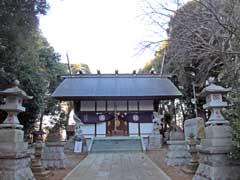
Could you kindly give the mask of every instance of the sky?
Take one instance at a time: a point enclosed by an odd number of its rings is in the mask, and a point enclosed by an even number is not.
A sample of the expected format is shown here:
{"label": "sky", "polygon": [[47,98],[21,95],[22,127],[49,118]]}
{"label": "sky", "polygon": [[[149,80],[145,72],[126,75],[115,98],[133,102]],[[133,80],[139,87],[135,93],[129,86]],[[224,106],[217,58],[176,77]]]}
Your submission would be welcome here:
{"label": "sky", "polygon": [[154,58],[154,50],[147,49],[144,53],[139,54],[140,44],[143,41],[149,39],[156,38],[148,27],[141,15],[143,14],[141,0],[49,0],[50,8],[47,15],[40,17],[40,28],[43,34],[48,40],[51,46],[62,55],[62,62],[67,62],[66,57],[67,51],[71,63],[83,63],[88,64],[92,73],[96,73],[97,69],[104,73],[114,73],[116,69],[121,73],[130,73],[133,71],[143,67],[145,63]]}

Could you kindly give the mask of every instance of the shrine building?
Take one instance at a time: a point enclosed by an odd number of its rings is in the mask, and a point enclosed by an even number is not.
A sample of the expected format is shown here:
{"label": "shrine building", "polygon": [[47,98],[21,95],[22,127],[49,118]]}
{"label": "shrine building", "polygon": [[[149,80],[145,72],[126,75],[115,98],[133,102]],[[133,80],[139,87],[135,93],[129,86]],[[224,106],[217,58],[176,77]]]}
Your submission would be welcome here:
{"label": "shrine building", "polygon": [[158,111],[160,102],[164,100],[169,100],[173,102],[176,98],[180,98],[182,95],[178,89],[171,81],[169,76],[162,76],[158,74],[119,74],[116,70],[115,74],[77,74],[69,76],[63,76],[63,80],[52,95],[52,97],[62,101],[74,101],[74,116],[83,123],[81,127],[83,133],[86,137],[107,136],[147,136],[152,133],[153,127],[153,112]]}

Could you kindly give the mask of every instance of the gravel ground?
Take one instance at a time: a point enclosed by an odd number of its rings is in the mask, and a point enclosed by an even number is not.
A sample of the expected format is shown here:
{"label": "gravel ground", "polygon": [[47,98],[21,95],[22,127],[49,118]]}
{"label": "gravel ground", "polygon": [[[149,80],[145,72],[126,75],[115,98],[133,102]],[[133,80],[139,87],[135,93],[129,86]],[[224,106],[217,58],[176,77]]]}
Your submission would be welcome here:
{"label": "gravel ground", "polygon": [[69,163],[65,169],[51,170],[49,178],[49,180],[62,180],[76,165],[88,155],[86,154],[82,154],[84,153],[79,154],[75,153],[65,153],[65,154],[69,161]]}
{"label": "gravel ground", "polygon": [[164,160],[165,155],[167,152],[167,147],[164,146],[161,151],[147,151],[147,153],[146,153],[152,161],[156,163],[172,180],[192,180],[193,175],[191,175],[184,173],[181,169],[184,167],[182,166],[169,167],[165,165]]}

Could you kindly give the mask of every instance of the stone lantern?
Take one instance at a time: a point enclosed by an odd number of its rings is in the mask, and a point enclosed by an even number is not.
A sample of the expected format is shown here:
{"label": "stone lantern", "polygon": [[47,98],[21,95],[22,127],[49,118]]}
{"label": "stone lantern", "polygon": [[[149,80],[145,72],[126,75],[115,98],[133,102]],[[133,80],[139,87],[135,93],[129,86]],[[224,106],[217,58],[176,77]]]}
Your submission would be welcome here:
{"label": "stone lantern", "polygon": [[0,92],[0,96],[5,97],[5,104],[0,105],[0,109],[5,110],[8,114],[2,125],[0,123],[0,162],[1,160],[0,167],[0,179],[5,180],[24,180],[26,179],[31,180],[35,179],[30,168],[30,155],[28,151],[28,143],[24,141],[24,133],[22,129],[23,127],[19,122],[17,117],[17,113],[25,111],[25,109],[22,105],[23,99],[31,99],[32,97],[26,95],[26,93],[18,87],[19,83],[18,81],[15,81],[13,87]]}
{"label": "stone lantern", "polygon": [[232,88],[225,88],[214,84],[213,82],[214,80],[210,78],[209,83],[211,84],[202,90],[201,94],[202,96],[206,96],[206,104],[203,105],[203,108],[211,111],[211,114],[207,123],[206,122],[207,127],[209,125],[228,124],[229,124],[229,121],[225,120],[221,112],[221,109],[228,106],[227,102],[224,102],[222,96],[223,98],[223,95],[232,90],[230,89]]}
{"label": "stone lantern", "polygon": [[206,103],[202,108],[207,109],[211,112],[209,119],[206,123],[205,131],[206,137],[202,139],[200,144],[198,147],[200,158],[200,164],[192,180],[206,179],[213,180],[233,180],[240,179],[239,172],[238,174],[239,167],[232,163],[228,156],[232,148],[232,136],[231,132],[232,130],[229,124],[229,121],[225,120],[221,112],[222,108],[226,107],[228,106],[227,102],[224,102],[222,96],[231,90],[230,88],[225,88],[214,84],[214,78],[209,78],[209,84],[201,93],[202,96],[206,96]]}
{"label": "stone lantern", "polygon": [[223,102],[223,95],[232,90],[230,89],[232,88],[225,88],[214,84],[214,79],[210,77],[209,81],[210,85],[203,89],[201,93],[202,96],[206,96],[206,104],[202,105],[204,109],[208,109],[211,113],[210,117],[206,123],[205,134],[206,132],[206,139],[203,139],[201,143],[202,146],[225,147],[231,148],[232,143],[231,138],[231,128],[229,125],[229,121],[225,120],[221,112],[222,108],[224,108],[228,106],[227,102]]}
{"label": "stone lantern", "polygon": [[30,99],[33,97],[27,96],[27,95],[24,91],[19,88],[18,89],[19,81],[16,80],[14,83],[14,87],[6,89],[7,90],[1,91],[0,92],[0,96],[5,97],[5,101],[3,105],[0,105],[0,108],[8,113],[8,115],[4,122],[0,126],[0,128],[11,128],[22,129],[23,126],[21,125],[20,124],[18,119],[17,116],[18,113],[26,111],[25,110],[25,109],[22,105],[23,100],[26,99]]}

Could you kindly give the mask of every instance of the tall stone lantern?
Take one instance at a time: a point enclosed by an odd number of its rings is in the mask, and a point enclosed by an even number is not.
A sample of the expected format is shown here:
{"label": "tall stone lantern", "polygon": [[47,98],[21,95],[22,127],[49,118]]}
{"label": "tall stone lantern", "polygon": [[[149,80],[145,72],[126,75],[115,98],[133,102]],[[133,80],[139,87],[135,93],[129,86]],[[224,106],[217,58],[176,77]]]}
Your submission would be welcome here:
{"label": "tall stone lantern", "polygon": [[31,99],[32,97],[26,95],[26,93],[18,87],[19,83],[18,81],[15,81],[13,87],[0,92],[0,96],[5,97],[4,104],[0,105],[0,109],[6,111],[8,115],[2,124],[0,124],[0,177],[1,180],[33,180],[35,179],[32,173],[30,166],[30,155],[28,151],[28,143],[24,141],[24,133],[22,129],[23,127],[19,122],[17,115],[20,111],[21,112],[25,111],[25,109],[22,105],[23,99]]}
{"label": "tall stone lantern", "polygon": [[240,167],[233,165],[231,161],[228,156],[228,155],[232,148],[232,139],[231,128],[228,121],[224,118],[221,112],[222,108],[227,107],[228,103],[223,101],[223,95],[230,91],[232,89],[222,87],[214,84],[214,78],[209,78],[209,84],[201,93],[202,96],[206,96],[206,103],[202,108],[209,110],[211,114],[208,120],[205,125],[206,125],[205,130],[206,138],[202,139],[199,147],[198,147],[200,158],[200,164],[192,180],[201,180],[205,179],[212,180],[235,180],[240,178],[238,171]]}

